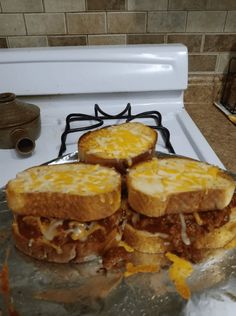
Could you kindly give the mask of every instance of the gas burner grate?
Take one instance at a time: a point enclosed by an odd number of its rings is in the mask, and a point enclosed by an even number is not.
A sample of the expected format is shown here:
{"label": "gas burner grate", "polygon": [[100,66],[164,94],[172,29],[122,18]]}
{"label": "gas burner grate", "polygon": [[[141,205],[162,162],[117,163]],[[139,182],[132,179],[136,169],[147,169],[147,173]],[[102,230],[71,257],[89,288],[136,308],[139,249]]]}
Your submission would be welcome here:
{"label": "gas burner grate", "polygon": [[[150,125],[148,126],[160,132],[164,141],[165,145],[169,152],[174,154],[175,152],[171,144],[170,139],[170,133],[168,129],[162,125],[162,117],[159,111],[146,111],[132,116],[131,110],[131,106],[129,102],[124,110],[119,113],[115,115],[111,115],[105,112],[100,108],[98,104],[95,104],[94,111],[95,115],[90,115],[78,113],[74,113],[70,114],[66,117],[66,122],[65,129],[61,136],[61,144],[59,152],[58,157],[62,156],[66,149],[66,143],[67,135],[71,133],[92,130],[99,127],[103,125],[105,119],[106,120],[119,119],[123,119],[127,122],[137,119],[144,118],[150,118],[154,120],[154,125]],[[94,121],[93,125],[76,128],[71,128],[71,123],[77,121],[87,121],[90,120]]]}

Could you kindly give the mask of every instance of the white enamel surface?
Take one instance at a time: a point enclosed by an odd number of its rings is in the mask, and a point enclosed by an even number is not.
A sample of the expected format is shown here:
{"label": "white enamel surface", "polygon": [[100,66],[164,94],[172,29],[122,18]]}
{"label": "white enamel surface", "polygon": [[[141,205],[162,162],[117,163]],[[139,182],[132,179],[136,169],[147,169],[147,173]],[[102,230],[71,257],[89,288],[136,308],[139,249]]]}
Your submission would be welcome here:
{"label": "white enamel surface", "polygon": [[58,94],[108,92],[152,91],[179,90],[184,90],[187,86],[187,71],[188,67],[187,50],[184,45],[140,45],[105,47],[68,47],[46,48],[16,49],[0,50],[0,92],[13,91],[18,95],[45,95]]}
{"label": "white enamel surface", "polygon": [[[65,117],[70,113],[80,112],[94,115],[93,106],[97,101],[101,106],[103,110],[111,114],[115,114],[120,112],[125,106],[128,99],[130,101],[133,109],[133,114],[148,110],[157,110],[161,112],[163,116],[163,125],[169,129],[171,137],[171,142],[177,155],[183,155],[208,162],[223,167],[220,161],[191,119],[184,108],[180,104],[178,100],[175,104],[173,96],[166,96],[166,103],[164,96],[164,95],[155,94],[143,97],[139,94],[122,95],[98,96],[93,97],[85,96],[69,96],[39,97],[23,98],[24,100],[39,105],[41,109],[42,127],[41,135],[36,142],[36,147],[35,151],[30,157],[24,158],[18,156],[15,150],[0,150],[0,188],[11,178],[15,177],[16,173],[31,166],[41,164],[57,157],[60,146],[60,138],[65,126]],[[69,135],[67,139],[67,153],[76,151],[78,138],[84,133],[80,132],[78,133]],[[168,153],[160,133],[156,149],[160,151]],[[104,125],[124,122],[117,120],[113,121],[107,120]],[[143,123],[149,124],[153,124],[153,120],[142,120]],[[73,127],[81,126],[81,123],[73,123]],[[155,101],[160,99],[159,103]]]}

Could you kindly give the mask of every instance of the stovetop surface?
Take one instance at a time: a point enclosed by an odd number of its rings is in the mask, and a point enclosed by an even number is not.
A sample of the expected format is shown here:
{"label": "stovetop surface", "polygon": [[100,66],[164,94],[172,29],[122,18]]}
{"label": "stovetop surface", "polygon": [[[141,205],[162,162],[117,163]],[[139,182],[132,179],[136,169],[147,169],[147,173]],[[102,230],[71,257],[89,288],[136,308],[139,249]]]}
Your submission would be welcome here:
{"label": "stovetop surface", "polygon": [[[71,113],[82,113],[94,115],[94,104],[97,103],[101,108],[105,112],[112,115],[120,113],[126,106],[129,101],[132,108],[130,113],[135,114],[145,111],[159,111],[162,116],[162,125],[170,131],[170,141],[176,154],[182,155],[224,167],[187,113],[181,101],[176,102],[176,94],[173,99],[171,93],[167,94],[163,93],[158,95],[146,94],[139,95],[125,94],[118,97],[114,94],[102,96],[98,95],[91,98],[88,96],[51,96],[23,98],[25,101],[30,102],[39,106],[41,110],[41,132],[40,136],[36,141],[36,148],[32,155],[25,157],[20,156],[14,149],[0,149],[0,187],[5,185],[9,179],[14,178],[16,173],[32,166],[40,164],[58,157],[61,144],[61,136],[65,128],[65,124],[66,116]],[[77,132],[67,136],[65,154],[77,150],[77,144],[79,137],[85,132]],[[158,140],[156,150],[165,153],[170,153],[160,132],[158,132]],[[70,125],[74,128],[94,124],[94,121],[89,120],[88,122],[74,122]],[[109,125],[122,123],[126,120],[118,119],[113,120],[105,120],[102,127]],[[149,118],[134,119],[148,125],[153,125],[153,119]]]}

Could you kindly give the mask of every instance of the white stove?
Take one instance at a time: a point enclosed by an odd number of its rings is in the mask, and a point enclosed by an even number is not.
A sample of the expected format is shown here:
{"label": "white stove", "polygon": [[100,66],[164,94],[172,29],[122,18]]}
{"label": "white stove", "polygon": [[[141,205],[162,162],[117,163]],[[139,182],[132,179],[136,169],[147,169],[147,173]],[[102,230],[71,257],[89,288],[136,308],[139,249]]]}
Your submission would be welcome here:
{"label": "white stove", "polygon": [[[159,111],[162,116],[162,125],[170,131],[170,141],[176,154],[192,157],[225,168],[184,108],[183,97],[184,91],[187,87],[188,71],[188,58],[186,46],[180,45],[135,45],[130,46],[82,47],[19,49],[0,50],[0,93],[7,92],[14,92],[19,99],[38,105],[41,111],[41,134],[36,143],[35,151],[30,156],[24,157],[18,155],[14,149],[0,149],[0,187],[5,185],[9,179],[15,177],[16,173],[29,167],[47,162],[58,157],[61,141],[61,136],[65,128],[65,118],[71,113],[80,113],[94,115],[94,105],[98,104],[102,110],[110,115],[115,115],[123,111],[130,102],[132,115],[147,111]],[[78,138],[85,132],[77,132],[67,136],[65,154],[76,151]],[[169,152],[160,132],[158,132],[158,141],[156,150],[167,153]],[[94,121],[90,120],[71,123],[71,127],[75,128],[92,125]],[[125,122],[121,118],[112,120],[105,120],[103,126]],[[151,118],[135,119],[149,125],[154,125]]]}

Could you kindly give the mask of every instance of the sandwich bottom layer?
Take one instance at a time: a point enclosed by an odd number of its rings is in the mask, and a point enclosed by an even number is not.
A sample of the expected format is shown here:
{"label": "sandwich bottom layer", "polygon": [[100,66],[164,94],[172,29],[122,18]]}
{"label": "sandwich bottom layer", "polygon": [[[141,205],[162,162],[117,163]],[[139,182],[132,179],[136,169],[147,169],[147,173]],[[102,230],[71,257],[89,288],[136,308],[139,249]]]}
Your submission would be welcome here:
{"label": "sandwich bottom layer", "polygon": [[142,215],[128,208],[127,213],[127,223],[124,228],[123,239],[126,243],[137,251],[151,254],[171,252],[194,263],[199,262],[209,250],[223,248],[225,247],[236,238],[236,193],[228,206],[221,210],[202,212],[174,214],[154,218]]}
{"label": "sandwich bottom layer", "polygon": [[97,221],[83,223],[72,220],[64,220],[52,218],[18,215],[14,214],[14,218],[12,226],[16,247],[25,254],[40,260],[62,263],[71,262],[79,263],[93,260],[99,256],[101,256],[109,249],[117,244],[117,236],[120,236],[120,232],[121,228],[120,224],[123,217],[123,211],[118,211],[111,216],[101,220]]}

